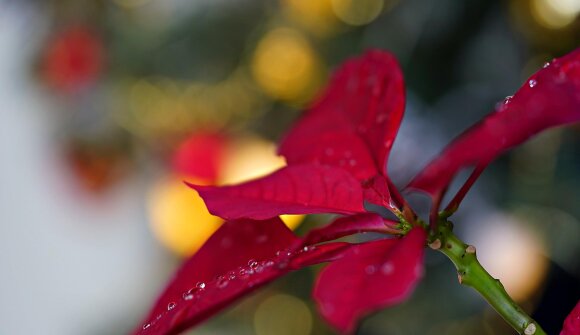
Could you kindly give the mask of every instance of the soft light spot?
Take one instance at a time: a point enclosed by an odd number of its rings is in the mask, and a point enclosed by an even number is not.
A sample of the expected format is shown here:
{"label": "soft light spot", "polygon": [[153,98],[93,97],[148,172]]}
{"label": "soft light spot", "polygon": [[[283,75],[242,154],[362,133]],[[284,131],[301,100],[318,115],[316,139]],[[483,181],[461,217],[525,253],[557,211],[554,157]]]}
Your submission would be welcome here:
{"label": "soft light spot", "polygon": [[[276,144],[258,137],[243,137],[236,140],[227,150],[224,156],[227,157],[222,168],[218,181],[218,185],[228,185],[241,183],[253,179],[259,178],[269,174],[285,166],[286,162],[284,158],[276,154]],[[281,215],[280,217],[285,224],[292,230],[298,227],[304,219],[304,215]]]}
{"label": "soft light spot", "polygon": [[537,85],[537,81],[534,79],[530,79],[528,82],[529,87],[533,88],[534,87]]}
{"label": "soft light spot", "polygon": [[384,4],[384,0],[332,0],[332,7],[337,17],[344,22],[350,25],[357,26],[368,24],[378,17],[383,9]]}
{"label": "soft light spot", "polygon": [[509,295],[517,301],[523,301],[536,292],[545,277],[548,264],[542,240],[530,229],[531,225],[523,223],[511,216],[497,214],[481,218],[481,222],[475,222],[466,239],[478,246],[477,251],[479,261],[493,277],[500,279]]}
{"label": "soft light spot", "polygon": [[309,42],[299,31],[288,28],[278,28],[266,34],[259,42],[252,59],[251,67],[254,78],[263,90],[273,98],[284,100],[294,104],[302,104],[311,99],[323,84],[323,76],[322,61],[316,53]]}
{"label": "soft light spot", "polygon": [[559,29],[564,28],[573,23],[580,12],[580,1],[576,0],[532,0],[531,5],[531,12],[536,21],[543,26],[550,29]]}
{"label": "soft light spot", "polygon": [[254,328],[256,335],[306,335],[311,334],[312,328],[312,314],[305,302],[293,296],[285,294],[276,294],[269,297],[258,306],[254,315]]}
{"label": "soft light spot", "polygon": [[[193,254],[222,223],[222,219],[212,215],[208,211],[203,201],[195,191],[183,184],[184,177],[174,176],[160,181],[154,186],[149,195],[149,204],[148,208],[151,228],[155,237],[166,247],[177,254],[185,257]],[[203,181],[198,181],[187,178],[190,182],[203,184]]]}

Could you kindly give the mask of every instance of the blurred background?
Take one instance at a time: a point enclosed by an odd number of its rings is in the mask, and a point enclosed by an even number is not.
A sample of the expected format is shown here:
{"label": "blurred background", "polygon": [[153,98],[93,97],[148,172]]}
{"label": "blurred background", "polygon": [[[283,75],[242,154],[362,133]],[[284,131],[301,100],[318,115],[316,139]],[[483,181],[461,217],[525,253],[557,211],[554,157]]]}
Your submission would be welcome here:
{"label": "blurred background", "polygon": [[[0,334],[94,335],[125,334],[138,324],[183,257],[191,255],[222,222],[208,214],[196,193],[182,185],[182,180],[223,185],[262,175],[285,164],[275,153],[275,143],[322,87],[337,64],[372,47],[391,50],[400,60],[408,88],[407,112],[388,167],[398,186],[404,184],[452,138],[491,110],[546,62],[580,46],[580,1],[572,0],[451,1],[387,0],[0,0],[0,283]],[[482,262],[550,334],[558,333],[564,318],[580,296],[580,126],[549,131],[502,157],[487,170],[455,218],[458,234],[477,248]],[[472,291],[459,285],[452,264],[435,252],[428,252],[426,276],[409,302],[370,316],[357,334],[512,334],[503,321]],[[291,274],[196,329],[190,334],[283,335],[334,334],[321,320],[309,296],[318,267]],[[328,220],[326,216],[306,217],[292,216],[283,219],[299,233]]]}

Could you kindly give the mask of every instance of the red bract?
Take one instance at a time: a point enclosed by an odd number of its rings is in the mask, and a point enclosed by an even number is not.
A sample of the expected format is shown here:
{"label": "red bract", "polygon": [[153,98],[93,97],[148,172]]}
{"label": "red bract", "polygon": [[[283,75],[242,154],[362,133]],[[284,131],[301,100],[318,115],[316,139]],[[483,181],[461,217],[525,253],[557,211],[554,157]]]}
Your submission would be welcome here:
{"label": "red bract", "polygon": [[[172,334],[198,323],[243,295],[292,270],[322,262],[333,262],[321,273],[314,290],[314,297],[327,321],[343,333],[353,332],[360,318],[376,310],[402,301],[410,294],[422,273],[423,250],[427,237],[426,227],[417,217],[388,177],[385,167],[404,110],[404,87],[400,69],[391,54],[379,51],[369,51],[364,56],[350,60],[338,69],[325,93],[287,135],[279,151],[287,158],[288,166],[268,176],[236,186],[219,187],[190,185],[200,193],[211,213],[230,220],[184,265],[159,299],[141,331],[148,334]],[[434,199],[433,212],[437,215],[438,203],[445,189],[458,170],[468,165],[476,165],[476,170],[456,199],[456,206],[484,167],[499,154],[545,128],[580,120],[580,51],[576,51],[535,74],[530,85],[521,89],[501,112],[491,115],[456,141],[411,183],[411,187],[430,193]],[[282,214],[329,213],[347,214],[301,238],[296,237],[275,217]],[[371,232],[395,235],[397,237],[358,244],[329,242],[334,239],[362,232]],[[399,216],[400,222],[385,220],[376,214],[365,212],[363,205],[365,200],[383,206]],[[207,283],[202,293],[194,288],[197,281]],[[193,288],[194,297],[181,296]]]}
{"label": "red bract", "polygon": [[580,121],[580,49],[546,64],[543,69],[532,75],[514,95],[508,97],[496,107],[495,112],[489,115],[457,138],[410,183],[409,188],[424,191],[433,197],[437,203],[454,177],[461,169],[471,166],[475,167],[471,177],[448,206],[448,210],[454,211],[475,180],[487,165],[505,151],[524,142],[532,136],[548,128]]}
{"label": "red bract", "polygon": [[571,312],[567,317],[564,322],[563,328],[559,335],[580,335],[580,300]]}
{"label": "red bract", "polygon": [[372,311],[390,306],[405,300],[411,292],[423,271],[422,263],[424,242],[426,238],[424,230],[420,228],[416,228],[411,231],[401,240],[383,239],[351,247],[342,258],[327,266],[321,273],[316,284],[313,296],[320,305],[322,315],[334,326],[341,331],[347,333],[354,331],[358,320],[363,316]]}

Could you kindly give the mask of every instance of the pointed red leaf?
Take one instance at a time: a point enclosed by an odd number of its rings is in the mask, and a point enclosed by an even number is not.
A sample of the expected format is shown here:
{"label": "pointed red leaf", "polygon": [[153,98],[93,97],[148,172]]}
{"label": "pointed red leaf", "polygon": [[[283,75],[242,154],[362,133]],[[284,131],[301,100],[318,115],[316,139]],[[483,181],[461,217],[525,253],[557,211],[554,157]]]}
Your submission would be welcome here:
{"label": "pointed red leaf", "polygon": [[564,322],[563,328],[559,335],[580,335],[580,300],[571,312],[567,317]]}
{"label": "pointed red leaf", "polygon": [[329,323],[344,333],[350,333],[354,331],[357,323],[360,319],[373,311],[393,305],[406,299],[412,291],[422,274],[422,263],[424,246],[426,238],[425,230],[416,227],[402,239],[384,239],[354,246],[348,249],[343,257],[327,266],[321,273],[317,281],[313,295],[319,306],[322,314]]}
{"label": "pointed red leaf", "polygon": [[[580,121],[580,48],[569,54],[548,64],[528,79],[513,97],[508,98],[496,108],[496,112],[491,114],[457,138],[410,183],[409,188],[426,192],[435,198],[441,196],[456,174],[463,168],[470,166],[476,166],[474,177],[469,180],[469,186],[473,183],[483,168],[498,156],[507,150],[522,143],[532,136],[548,128],[573,123]],[[455,208],[469,187],[465,187],[449,207]]]}
{"label": "pointed red leaf", "polygon": [[[267,283],[283,273],[273,267],[267,267],[268,271],[256,272],[258,264],[264,268],[260,262],[274,259],[278,250],[289,249],[300,242],[279,218],[264,221],[242,220],[225,222],[210,238],[197,253],[184,263],[158,299],[143,325],[135,333],[146,334],[172,334],[202,321],[217,312],[238,297],[251,291],[255,286]],[[227,276],[228,283],[224,288],[218,288],[225,283],[219,276]],[[200,290],[197,283],[203,283],[204,288]],[[236,277],[230,280],[231,275]]]}
{"label": "pointed red leaf", "polygon": [[336,239],[353,234],[365,232],[374,232],[390,234],[396,234],[400,232],[394,227],[399,223],[392,221],[383,219],[381,216],[373,213],[363,213],[339,218],[327,225],[320,228],[311,230],[304,238],[303,245],[311,245]]}
{"label": "pointed red leaf", "polygon": [[386,161],[403,116],[405,96],[403,77],[397,61],[391,54],[376,50],[366,52],[362,57],[352,59],[346,62],[338,69],[321,99],[311,107],[307,113],[290,132],[280,146],[279,152],[285,156],[289,165],[307,162],[341,167],[347,170],[359,180],[363,181],[385,171]]}
{"label": "pointed red leaf", "polygon": [[347,249],[353,246],[353,244],[342,242],[333,242],[315,246],[310,245],[302,247],[295,251],[290,263],[290,269],[299,269],[304,267],[326,262],[330,262],[338,259],[342,257]]}
{"label": "pointed red leaf", "polygon": [[330,213],[348,214],[360,212],[364,212],[361,185],[349,173],[341,169],[329,166],[307,165],[296,165],[283,168],[265,177],[238,185],[221,187],[189,185],[200,193],[211,213],[226,219],[246,218],[259,219],[269,218],[283,214],[297,214]]}
{"label": "pointed red leaf", "polygon": [[205,320],[245,295],[291,271],[307,266],[339,259],[351,245],[347,243],[332,243],[316,246],[304,246],[283,223],[279,218],[264,221],[242,220],[226,222],[202,247],[199,251],[183,264],[159,298],[143,324],[136,329],[133,333],[144,335],[160,335],[177,334]]}

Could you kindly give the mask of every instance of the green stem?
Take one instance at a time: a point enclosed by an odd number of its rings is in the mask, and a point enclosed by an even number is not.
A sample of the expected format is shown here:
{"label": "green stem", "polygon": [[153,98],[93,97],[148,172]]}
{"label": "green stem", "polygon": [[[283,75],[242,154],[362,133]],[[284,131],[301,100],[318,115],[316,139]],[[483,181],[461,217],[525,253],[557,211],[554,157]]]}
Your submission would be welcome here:
{"label": "green stem", "polygon": [[446,255],[454,264],[458,273],[459,282],[464,285],[471,287],[481,294],[485,299],[504,319],[508,323],[520,334],[529,335],[546,335],[545,331],[513,301],[507,293],[499,280],[492,277],[482,266],[477,259],[476,254],[475,247],[466,244],[457,237],[452,231],[452,223],[447,221],[442,220],[437,227],[437,233],[431,239],[430,246]]}

